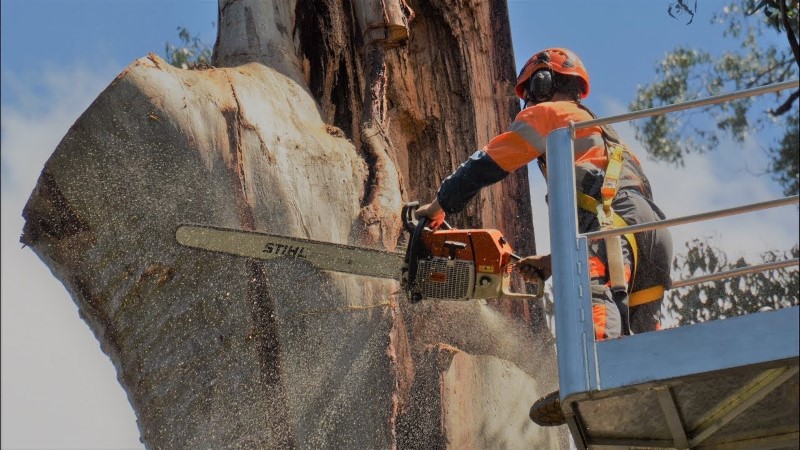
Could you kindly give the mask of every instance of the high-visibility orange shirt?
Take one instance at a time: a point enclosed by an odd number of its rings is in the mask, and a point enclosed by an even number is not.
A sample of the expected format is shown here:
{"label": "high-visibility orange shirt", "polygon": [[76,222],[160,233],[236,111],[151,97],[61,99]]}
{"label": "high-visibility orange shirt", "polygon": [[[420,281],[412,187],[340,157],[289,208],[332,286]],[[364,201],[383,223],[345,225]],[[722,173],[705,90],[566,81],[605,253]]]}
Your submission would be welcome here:
{"label": "high-visibility orange shirt", "polygon": [[[547,135],[553,130],[569,126],[570,122],[580,122],[594,119],[589,112],[579,107],[576,103],[568,101],[540,103],[523,109],[518,115],[507,131],[494,138],[483,149],[501,168],[510,173],[532,161],[545,153]],[[606,168],[608,160],[600,126],[576,129],[574,143],[576,163],[589,163],[602,170]],[[640,161],[631,153],[637,164]]]}
{"label": "high-visibility orange shirt", "polygon": [[[510,173],[546,153],[546,136],[553,130],[569,126],[570,122],[581,122],[593,119],[592,114],[571,100],[539,103],[525,108],[518,114],[508,130],[492,139],[485,147],[474,154],[452,174],[444,180],[437,194],[437,200],[447,214],[460,211],[480,189],[501,180]],[[574,141],[577,186],[582,186],[584,173],[596,169],[601,175],[608,165],[608,153],[600,126],[578,129]],[[619,180],[620,189],[634,187],[647,198],[652,198],[649,183],[644,175],[637,157],[626,148],[622,170]]]}

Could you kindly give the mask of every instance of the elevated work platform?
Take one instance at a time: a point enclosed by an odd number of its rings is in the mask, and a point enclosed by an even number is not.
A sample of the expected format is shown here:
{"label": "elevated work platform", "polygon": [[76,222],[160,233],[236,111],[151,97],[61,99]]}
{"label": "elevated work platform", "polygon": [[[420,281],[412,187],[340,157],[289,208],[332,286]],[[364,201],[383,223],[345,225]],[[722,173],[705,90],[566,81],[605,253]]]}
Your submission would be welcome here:
{"label": "elevated work platform", "polygon": [[[800,86],[796,80],[732,94],[604,119],[598,119],[553,131],[547,138],[550,208],[550,222],[556,329],[561,405],[575,443],[579,449],[675,448],[680,449],[771,449],[800,448],[800,306],[602,341],[594,341],[587,257],[587,240],[609,235],[642,231],[691,221],[677,220],[580,235],[577,226],[572,135],[576,129],[652,115]],[[767,202],[761,206],[741,208],[743,212],[799,202],[796,196],[776,202]],[[781,266],[797,265],[797,259]],[[764,265],[762,271],[776,267]],[[707,276],[703,281],[718,279]]]}
{"label": "elevated work platform", "polygon": [[666,330],[596,343],[595,350],[598,378],[598,390],[568,395],[563,404],[570,414],[569,425],[574,438],[581,441],[584,448],[620,448],[643,447],[717,449],[756,449],[799,448],[800,418],[798,375],[799,307],[785,309]]}

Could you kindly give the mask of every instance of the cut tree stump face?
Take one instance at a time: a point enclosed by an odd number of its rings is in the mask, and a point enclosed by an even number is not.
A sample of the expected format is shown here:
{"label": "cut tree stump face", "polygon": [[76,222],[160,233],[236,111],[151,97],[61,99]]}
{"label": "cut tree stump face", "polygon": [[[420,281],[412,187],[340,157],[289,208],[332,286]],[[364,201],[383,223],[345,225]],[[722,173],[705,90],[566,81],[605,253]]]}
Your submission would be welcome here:
{"label": "cut tree stump face", "polygon": [[[423,447],[450,442],[466,448],[486,448],[499,440],[552,448],[558,433],[532,428],[524,406],[556,386],[552,340],[536,304],[485,303],[408,305],[395,282],[321,272],[298,260],[257,261],[180,247],[173,237],[178,223],[197,223],[270,232],[393,250],[401,243],[399,213],[405,200],[431,200],[440,181],[468,156],[509,124],[519,107],[507,97],[514,75],[507,22],[497,4],[420,3],[412,13],[407,2],[356,1],[353,10],[343,10],[340,2],[318,0],[303,8],[294,2],[220,1],[220,34],[215,49],[215,68],[193,71],[174,68],[154,55],[137,60],[122,72],[75,123],[49,159],[25,209],[26,226],[22,238],[65,285],[114,366],[136,412],[143,441],[149,448],[372,448]],[[455,222],[502,229],[520,251],[531,252],[534,243],[529,223],[515,218],[531,216],[526,173],[518,173],[484,192]]]}

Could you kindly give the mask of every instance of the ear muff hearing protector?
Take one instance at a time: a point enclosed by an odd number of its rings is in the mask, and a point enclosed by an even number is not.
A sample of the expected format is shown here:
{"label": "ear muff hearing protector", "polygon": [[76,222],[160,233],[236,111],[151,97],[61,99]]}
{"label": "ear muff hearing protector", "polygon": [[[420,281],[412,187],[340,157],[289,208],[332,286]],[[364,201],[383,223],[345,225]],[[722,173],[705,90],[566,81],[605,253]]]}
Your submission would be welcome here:
{"label": "ear muff hearing protector", "polygon": [[553,72],[549,69],[540,69],[531,76],[527,88],[529,97],[531,101],[538,103],[550,100],[553,96],[555,92],[555,86],[553,78]]}

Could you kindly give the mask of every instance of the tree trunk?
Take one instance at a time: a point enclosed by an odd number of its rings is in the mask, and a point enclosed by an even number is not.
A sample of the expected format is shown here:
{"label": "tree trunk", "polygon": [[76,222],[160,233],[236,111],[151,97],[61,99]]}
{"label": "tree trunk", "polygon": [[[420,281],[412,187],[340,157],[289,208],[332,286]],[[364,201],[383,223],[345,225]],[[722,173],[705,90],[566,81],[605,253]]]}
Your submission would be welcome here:
{"label": "tree trunk", "polygon": [[[556,387],[553,343],[538,303],[494,301],[407,303],[396,283],[319,271],[300,261],[256,261],[180,247],[173,238],[176,226],[187,221],[394,250],[404,245],[398,214],[405,200],[429,201],[444,176],[511,122],[519,106],[512,94],[514,67],[505,1],[306,0],[296,1],[219,0],[219,34],[214,49],[214,69],[178,70],[152,54],[129,65],[79,118],[50,157],[24,211],[26,223],[22,238],[64,283],[113,364],[135,410],[143,441],[148,448],[481,448],[503,442],[510,447],[551,448],[560,439],[556,432],[532,426],[526,409],[539,396]],[[500,228],[521,254],[535,251],[526,172],[521,170],[481,194],[463,213],[448,219],[457,226]]]}

